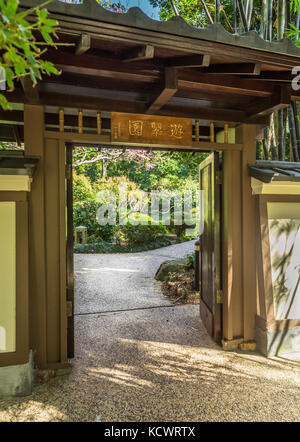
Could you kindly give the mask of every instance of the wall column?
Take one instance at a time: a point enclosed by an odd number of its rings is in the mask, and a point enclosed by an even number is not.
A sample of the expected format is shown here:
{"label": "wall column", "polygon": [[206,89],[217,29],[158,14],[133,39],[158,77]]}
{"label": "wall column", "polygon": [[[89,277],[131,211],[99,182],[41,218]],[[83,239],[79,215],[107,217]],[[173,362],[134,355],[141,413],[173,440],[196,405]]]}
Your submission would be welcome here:
{"label": "wall column", "polygon": [[25,155],[30,156],[36,156],[40,157],[34,181],[32,187],[32,191],[29,197],[29,297],[30,319],[30,346],[35,352],[35,362],[38,367],[45,367],[46,363],[46,287],[45,283],[46,279],[45,246],[45,212],[44,189],[44,110],[43,106],[31,105],[25,105],[24,110],[24,131]]}
{"label": "wall column", "polygon": [[244,319],[244,340],[245,342],[254,340],[255,334],[255,318],[257,306],[256,299],[257,294],[256,279],[256,213],[255,198],[252,194],[251,182],[251,178],[248,171],[248,164],[253,164],[256,160],[256,126],[244,124],[237,129],[237,142],[243,144],[243,148],[241,161],[242,185],[242,243],[243,247],[242,264],[243,309]]}
{"label": "wall column", "polygon": [[24,115],[25,139],[25,149],[26,155],[40,156],[40,159],[33,184],[29,202],[29,235],[30,295],[30,347],[35,351],[35,363],[39,369],[58,369],[68,367],[66,346],[67,340],[66,293],[66,232],[65,209],[65,146],[64,141],[58,138],[54,139],[44,139],[44,107],[36,105],[25,105]]}

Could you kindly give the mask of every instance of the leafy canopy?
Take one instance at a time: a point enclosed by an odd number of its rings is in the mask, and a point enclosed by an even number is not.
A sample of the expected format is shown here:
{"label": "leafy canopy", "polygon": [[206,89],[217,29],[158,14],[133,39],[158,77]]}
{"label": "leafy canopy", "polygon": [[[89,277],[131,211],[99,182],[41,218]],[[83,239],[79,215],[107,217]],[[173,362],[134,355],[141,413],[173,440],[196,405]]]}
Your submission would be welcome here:
{"label": "leafy canopy", "polygon": [[[5,80],[9,91],[13,90],[15,85],[15,81],[29,75],[34,86],[43,74],[49,75],[54,74],[56,75],[60,73],[52,63],[41,58],[48,46],[56,46],[53,39],[57,37],[55,29],[59,22],[48,17],[48,11],[44,8],[51,0],[41,4],[24,12],[18,12],[19,0],[0,0],[0,12],[1,16],[0,25],[0,68],[2,72],[2,87]],[[0,106],[5,110],[11,108],[5,96],[0,93]],[[41,41],[38,41],[34,35],[37,31],[41,36]]]}

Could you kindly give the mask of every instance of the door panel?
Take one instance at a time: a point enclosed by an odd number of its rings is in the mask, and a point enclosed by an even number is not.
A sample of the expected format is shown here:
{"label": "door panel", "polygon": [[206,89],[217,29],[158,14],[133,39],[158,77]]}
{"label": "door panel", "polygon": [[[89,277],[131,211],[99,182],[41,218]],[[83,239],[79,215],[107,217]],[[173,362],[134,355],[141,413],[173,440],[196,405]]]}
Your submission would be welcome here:
{"label": "door panel", "polygon": [[218,152],[213,152],[200,166],[200,190],[204,191],[203,196],[203,208],[202,215],[204,219],[204,229],[200,239],[200,314],[203,322],[210,335],[217,341],[221,340],[222,336],[221,323],[221,306],[218,294],[221,290],[221,246],[220,223],[221,204],[220,177],[220,160]]}
{"label": "door panel", "polygon": [[72,161],[73,145],[70,143],[66,143],[66,199],[67,205],[66,209],[67,215],[67,294],[66,292],[67,300],[67,310],[68,314],[67,323],[67,354],[68,358],[74,358],[74,263],[73,244],[74,240],[73,229],[73,186]]}

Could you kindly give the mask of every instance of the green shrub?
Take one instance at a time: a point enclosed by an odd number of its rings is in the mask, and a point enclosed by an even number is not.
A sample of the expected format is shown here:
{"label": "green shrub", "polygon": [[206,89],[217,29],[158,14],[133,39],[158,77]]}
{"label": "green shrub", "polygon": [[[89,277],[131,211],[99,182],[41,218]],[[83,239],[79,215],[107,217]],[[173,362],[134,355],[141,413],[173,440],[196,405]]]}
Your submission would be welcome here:
{"label": "green shrub", "polygon": [[93,254],[100,253],[133,253],[151,250],[171,245],[172,243],[170,239],[163,237],[155,239],[157,240],[148,244],[142,244],[124,245],[114,244],[103,241],[94,243],[84,244],[79,244],[74,246],[74,253],[89,253]]}
{"label": "green shrub", "polygon": [[74,218],[74,228],[79,226],[83,226],[87,227],[88,236],[92,236],[92,241],[101,241],[99,240],[109,241],[113,238],[115,231],[115,226],[108,225],[100,226],[97,221],[96,216],[99,205],[94,201],[88,201],[81,204],[78,204],[74,206],[73,214]]}
{"label": "green shrub", "polygon": [[77,174],[74,170],[73,177],[73,199],[75,204],[78,203],[83,203],[95,199],[95,195],[91,186],[90,182],[88,178],[82,174]]}
{"label": "green shrub", "polygon": [[128,216],[129,220],[127,224],[123,226],[118,226],[119,236],[121,232],[121,238],[129,244],[147,244],[155,241],[158,236],[166,232],[166,227],[160,224],[158,225],[151,224],[151,218],[144,215],[140,215],[140,219],[145,222],[145,217],[148,223],[149,224],[143,224],[133,225],[133,216]]}

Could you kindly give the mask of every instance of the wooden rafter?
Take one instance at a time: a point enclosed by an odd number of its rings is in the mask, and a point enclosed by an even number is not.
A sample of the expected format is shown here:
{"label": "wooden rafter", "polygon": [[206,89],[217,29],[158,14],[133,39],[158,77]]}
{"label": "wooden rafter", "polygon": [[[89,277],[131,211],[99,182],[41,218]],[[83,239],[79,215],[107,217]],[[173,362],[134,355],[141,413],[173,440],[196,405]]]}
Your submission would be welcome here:
{"label": "wooden rafter", "polygon": [[259,75],[261,71],[261,63],[229,63],[225,64],[221,63],[223,64],[216,64],[203,69],[202,72],[209,73],[239,75],[247,74],[250,75]]}
{"label": "wooden rafter", "polygon": [[76,55],[81,55],[85,53],[90,49],[91,49],[91,39],[90,35],[86,34],[81,34],[80,37],[79,41],[76,47],[76,52],[75,50]]}
{"label": "wooden rafter", "polygon": [[150,45],[145,45],[141,46],[135,47],[120,54],[120,59],[124,62],[142,61],[144,60],[153,59],[154,57],[155,51],[154,46]]}
{"label": "wooden rafter", "polygon": [[39,102],[39,85],[37,84],[34,85],[30,77],[29,76],[25,76],[20,78],[21,83],[26,99],[30,102],[36,103]]}
{"label": "wooden rafter", "polygon": [[178,74],[175,68],[165,68],[164,83],[163,87],[155,98],[148,107],[146,113],[153,114],[160,110],[170,99],[178,90]]}
{"label": "wooden rafter", "polygon": [[291,92],[290,87],[285,86],[281,86],[276,88],[276,92],[270,97],[254,103],[253,105],[248,107],[246,113],[248,117],[255,117],[261,115],[266,115],[270,114],[276,110],[281,109],[286,107],[290,104],[291,100]]}
{"label": "wooden rafter", "polygon": [[177,68],[179,68],[204,67],[209,66],[211,57],[209,55],[201,54],[199,54],[194,55],[190,55],[177,57],[167,58],[169,59],[164,59],[160,62],[165,66]]}

